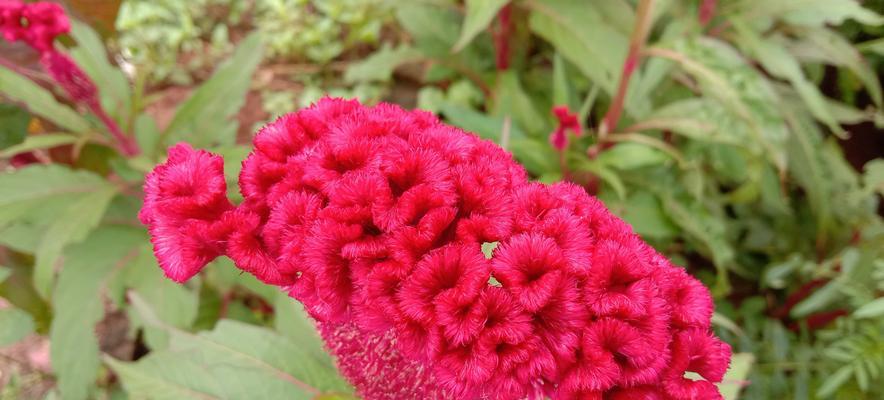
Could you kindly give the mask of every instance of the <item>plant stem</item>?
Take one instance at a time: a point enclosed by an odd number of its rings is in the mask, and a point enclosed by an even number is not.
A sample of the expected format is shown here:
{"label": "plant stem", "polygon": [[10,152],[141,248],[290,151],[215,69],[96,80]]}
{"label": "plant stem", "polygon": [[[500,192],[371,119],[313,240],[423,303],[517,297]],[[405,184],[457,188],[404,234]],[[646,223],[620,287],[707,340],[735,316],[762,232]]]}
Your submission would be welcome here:
{"label": "plant stem", "polygon": [[651,26],[651,17],[654,0],[640,0],[637,7],[634,27],[631,35],[628,53],[623,65],[620,79],[615,97],[613,98],[611,106],[603,119],[598,130],[599,141],[603,141],[609,131],[615,129],[622,113],[629,81],[639,63],[642,56],[642,50]]}
{"label": "plant stem", "polygon": [[495,50],[495,57],[496,67],[498,71],[504,71],[509,68],[511,51],[510,46],[510,37],[512,34],[512,2],[504,6],[499,12],[497,17],[499,24],[498,29],[493,31],[493,39]]}
{"label": "plant stem", "polygon": [[140,150],[137,144],[129,137],[123,134],[116,122],[106,113],[101,105],[96,103],[89,106],[91,110],[102,122],[117,142],[119,149],[124,155],[131,156],[139,154]]}

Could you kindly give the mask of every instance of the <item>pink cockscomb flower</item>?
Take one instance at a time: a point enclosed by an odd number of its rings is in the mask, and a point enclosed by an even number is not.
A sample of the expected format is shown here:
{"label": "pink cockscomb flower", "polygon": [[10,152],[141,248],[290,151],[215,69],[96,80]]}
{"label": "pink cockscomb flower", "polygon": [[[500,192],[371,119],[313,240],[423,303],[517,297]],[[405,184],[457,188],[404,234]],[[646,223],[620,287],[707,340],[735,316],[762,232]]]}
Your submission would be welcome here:
{"label": "pink cockscomb flower", "polygon": [[567,106],[557,106],[552,109],[552,111],[557,120],[557,126],[550,136],[550,142],[557,151],[562,151],[568,146],[568,139],[567,132],[570,131],[576,136],[581,136],[581,125],[578,118],[578,115],[571,112]]}
{"label": "pink cockscomb flower", "polygon": [[[141,220],[149,227],[156,255],[167,276],[179,282],[196,275],[213,258],[226,254],[242,269],[269,284],[279,286],[305,305],[344,375],[366,399],[704,399],[719,396],[714,383],[720,381],[729,363],[730,348],[710,333],[711,296],[698,281],[654,251],[580,187],[566,183],[547,185],[528,182],[525,171],[503,149],[441,122],[432,115],[387,104],[367,108],[355,101],[325,98],[310,108],[282,117],[261,130],[239,176],[244,201],[236,206],[227,199],[221,157],[182,144],[172,147],[168,160],[147,177]],[[498,242],[490,260],[481,252],[483,243]],[[706,379],[697,382],[683,377],[690,370]],[[562,122],[568,129],[579,124],[575,120]]]}
{"label": "pink cockscomb flower", "polygon": [[0,0],[0,32],[5,40],[10,42],[21,41],[40,53],[40,63],[49,76],[65,91],[71,101],[87,109],[100,119],[117,142],[121,152],[127,155],[135,155],[140,151],[133,139],[124,135],[117,123],[106,112],[101,104],[98,89],[86,72],[82,70],[72,58],[55,47],[54,42],[58,36],[68,33],[71,27],[70,22],[62,6],[56,3],[42,1],[27,3],[17,0]]}

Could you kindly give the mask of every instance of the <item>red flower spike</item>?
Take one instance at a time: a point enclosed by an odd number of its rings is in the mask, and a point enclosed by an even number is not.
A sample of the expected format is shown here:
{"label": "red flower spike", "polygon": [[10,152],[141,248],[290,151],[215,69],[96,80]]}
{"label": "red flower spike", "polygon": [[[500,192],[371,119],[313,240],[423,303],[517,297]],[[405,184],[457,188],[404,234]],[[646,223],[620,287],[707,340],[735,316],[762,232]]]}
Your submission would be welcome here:
{"label": "red flower spike", "polygon": [[559,151],[563,151],[567,147],[568,143],[567,131],[571,131],[576,136],[581,136],[582,130],[577,114],[571,112],[567,106],[560,105],[553,107],[552,111],[558,122],[558,124],[556,128],[550,136],[550,141],[554,148]]}
{"label": "red flower spike", "polygon": [[[354,101],[325,99],[310,108],[283,117],[263,128],[255,139],[256,150],[245,160],[239,182],[245,200],[236,207],[227,200],[221,158],[182,144],[171,148],[169,160],[147,177],[141,220],[148,226],[160,264],[171,278],[181,282],[195,275],[210,259],[223,254],[264,282],[278,286],[305,304],[344,375],[365,399],[603,399],[666,399],[717,398],[714,382],[721,379],[731,350],[708,332],[713,303],[707,290],[695,279],[641,242],[626,223],[610,214],[600,202],[575,185],[529,183],[523,170],[499,147],[442,123],[426,112],[408,112],[389,104],[368,108]],[[482,242],[499,242],[490,261],[479,251]],[[564,111],[561,119],[568,130],[580,125]],[[708,381],[691,381],[683,378],[685,370],[698,373]]]}

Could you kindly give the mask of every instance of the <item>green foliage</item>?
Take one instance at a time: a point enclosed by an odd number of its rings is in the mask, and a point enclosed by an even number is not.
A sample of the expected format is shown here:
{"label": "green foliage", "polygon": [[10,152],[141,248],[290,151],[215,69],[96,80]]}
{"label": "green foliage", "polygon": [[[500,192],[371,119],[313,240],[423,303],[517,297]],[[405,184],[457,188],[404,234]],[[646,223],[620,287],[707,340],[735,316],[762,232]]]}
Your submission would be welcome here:
{"label": "green foliage", "polygon": [[[382,0],[200,0],[183,2],[174,0],[124,0],[115,25],[120,32],[119,43],[125,56],[135,64],[150,69],[151,78],[185,83],[192,81],[192,76],[211,67],[232,50],[231,38],[241,31],[260,31],[266,39],[267,52],[270,57],[291,60],[305,60],[321,64],[329,62],[346,51],[363,45],[376,43],[390,14],[390,4]],[[181,55],[187,55],[186,61],[181,61]]]}
{"label": "green foliage", "polygon": [[0,310],[0,347],[9,345],[19,341],[29,334],[33,332],[34,328],[34,321],[30,314],[17,308],[5,308]]}
{"label": "green foliage", "polygon": [[70,108],[56,101],[51,93],[28,79],[4,67],[0,67],[0,92],[11,101],[22,103],[31,112],[65,129],[78,132],[88,131],[91,127],[89,122]]}
{"label": "green foliage", "polygon": [[230,122],[234,114],[241,108],[250,85],[252,75],[261,60],[262,52],[261,40],[259,34],[252,34],[242,42],[229,61],[218,68],[209,80],[202,85],[183,103],[179,106],[173,119],[162,133],[163,142],[187,141],[198,147],[210,147],[214,145],[232,145],[235,138],[236,126]]}
{"label": "green foliage", "polygon": [[330,61],[347,49],[359,44],[374,43],[379,39],[381,28],[389,11],[389,5],[379,0],[325,0],[321,1],[301,0],[256,0],[255,5],[255,17],[254,26],[269,38],[270,55],[274,57],[295,58],[304,58],[321,64]]}
{"label": "green foliage", "polygon": [[24,141],[29,123],[31,118],[29,113],[25,110],[13,105],[4,104],[0,104],[0,150],[2,150],[19,144]]}
{"label": "green foliage", "polygon": [[121,377],[128,392],[137,398],[171,399],[188,398],[273,398],[283,395],[295,399],[310,399],[323,393],[333,392],[348,393],[348,389],[326,357],[311,350],[312,346],[301,346],[299,342],[305,339],[309,344],[312,327],[309,323],[287,330],[299,340],[294,341],[271,330],[236,321],[220,320],[212,331],[195,334],[177,329],[162,322],[145,301],[134,291],[129,298],[146,323],[163,330],[172,337],[168,350],[156,351],[135,363],[125,363],[109,358],[104,359]]}

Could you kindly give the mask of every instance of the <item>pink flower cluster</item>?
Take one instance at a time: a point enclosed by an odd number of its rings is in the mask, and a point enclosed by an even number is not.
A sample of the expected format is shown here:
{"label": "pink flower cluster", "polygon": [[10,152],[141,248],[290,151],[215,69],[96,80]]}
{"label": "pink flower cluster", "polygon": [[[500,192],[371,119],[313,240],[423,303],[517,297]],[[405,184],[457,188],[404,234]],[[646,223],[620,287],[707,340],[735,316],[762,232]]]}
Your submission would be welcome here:
{"label": "pink flower cluster", "polygon": [[581,125],[577,114],[571,112],[567,106],[554,106],[552,111],[558,122],[557,126],[550,136],[550,142],[555,149],[562,152],[568,145],[568,140],[567,131],[571,131],[576,136],[580,136],[582,133]]}
{"label": "pink flower cluster", "polygon": [[[181,283],[199,272],[209,261],[223,254],[267,284],[280,286],[305,305],[321,327],[344,372],[365,398],[514,399],[710,399],[721,398],[714,383],[720,381],[729,363],[730,348],[710,333],[712,300],[703,285],[642,242],[624,222],[610,214],[601,203],[576,185],[531,183],[510,155],[494,144],[439,122],[431,113],[406,111],[389,103],[367,108],[354,101],[325,99],[310,108],[284,116],[263,128],[254,139],[255,149],[244,162],[239,181],[244,201],[235,207],[228,199],[221,157],[180,144],[170,150],[169,160],[147,176],[141,220],[148,226],[160,265],[169,277]],[[373,374],[390,377],[406,374],[399,382],[425,382],[421,389],[404,395],[396,379],[371,379],[367,367],[387,369]],[[490,260],[482,254],[482,243],[498,242]],[[698,373],[703,380],[684,378],[687,371]],[[385,346],[382,354],[364,347]]]}
{"label": "pink flower cluster", "polygon": [[49,2],[38,2],[27,4],[17,0],[0,0],[0,31],[5,39],[10,42],[21,40],[41,52],[53,50],[53,42],[57,36],[67,33],[70,29],[70,24],[61,5]]}
{"label": "pink flower cluster", "polygon": [[127,155],[135,155],[140,151],[133,139],[123,134],[116,122],[105,111],[100,102],[98,88],[92,80],[76,63],[71,57],[55,48],[54,41],[59,36],[70,31],[70,23],[63,7],[57,3],[47,2],[25,3],[19,0],[0,0],[0,32],[6,40],[12,42],[21,40],[40,53],[40,63],[49,75],[67,94],[72,101],[87,108],[100,119],[107,128],[109,133],[117,140],[121,152]]}

